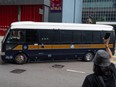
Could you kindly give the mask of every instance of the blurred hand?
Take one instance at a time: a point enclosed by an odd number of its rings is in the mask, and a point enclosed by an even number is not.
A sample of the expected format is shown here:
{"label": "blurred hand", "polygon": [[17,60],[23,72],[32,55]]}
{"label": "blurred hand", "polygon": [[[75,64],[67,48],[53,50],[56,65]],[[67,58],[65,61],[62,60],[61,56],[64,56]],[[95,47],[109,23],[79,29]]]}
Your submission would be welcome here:
{"label": "blurred hand", "polygon": [[109,44],[110,38],[106,39],[103,38],[103,39],[105,46],[108,46]]}

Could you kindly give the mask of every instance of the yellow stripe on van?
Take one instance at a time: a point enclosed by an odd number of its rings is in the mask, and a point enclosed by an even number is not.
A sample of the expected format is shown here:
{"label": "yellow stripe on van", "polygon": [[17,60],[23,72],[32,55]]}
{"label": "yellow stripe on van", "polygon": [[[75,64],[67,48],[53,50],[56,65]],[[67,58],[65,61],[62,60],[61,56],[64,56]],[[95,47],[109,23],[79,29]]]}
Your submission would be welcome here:
{"label": "yellow stripe on van", "polygon": [[[62,44],[60,45],[42,45],[44,46],[40,45],[34,46],[35,45],[30,45],[28,46],[28,50],[32,50],[43,49],[84,49],[84,48],[86,49],[89,48],[87,49],[91,48],[89,49],[94,48],[92,49],[96,48],[94,49],[99,48],[105,48],[105,45],[103,44],[76,44],[72,45],[66,44]],[[113,48],[113,44],[109,44],[109,47],[112,48]]]}
{"label": "yellow stripe on van", "polygon": [[52,45],[42,45],[44,46],[40,45],[39,44],[39,49],[52,49]]}
{"label": "yellow stripe on van", "polygon": [[54,45],[53,44],[52,49],[69,49],[70,47],[70,45]]}
{"label": "yellow stripe on van", "polygon": [[[54,45],[53,44],[52,49],[79,49],[90,48],[94,48],[92,49],[97,48],[105,48],[105,45],[103,44],[76,44],[72,45]],[[109,44],[109,47],[112,48],[113,48],[113,44]]]}
{"label": "yellow stripe on van", "polygon": [[43,45],[45,46],[39,45],[28,45],[28,50],[32,50],[43,49],[51,49],[52,47],[52,45]]}
{"label": "yellow stripe on van", "polygon": [[36,49],[34,50],[39,49],[39,45],[28,45],[28,50],[33,50]]}
{"label": "yellow stripe on van", "polygon": [[[44,49],[90,49],[88,48],[93,49],[91,48],[95,49],[93,48],[97,49],[101,48],[105,48],[105,45],[103,44],[59,44],[57,45],[42,45],[44,46],[40,45],[28,45],[28,50],[37,50],[41,49],[39,50]],[[12,50],[23,50],[23,46],[22,45],[18,45]],[[109,47],[112,48],[113,48],[113,44],[109,44]]]}
{"label": "yellow stripe on van", "polygon": [[[103,44],[81,44],[79,45],[75,45],[75,48],[81,48],[79,49],[84,48],[105,48],[105,45]],[[112,48],[113,48],[113,44],[109,44],[109,47]]]}
{"label": "yellow stripe on van", "polygon": [[22,50],[23,48],[23,46],[22,45],[18,45],[12,50]]}

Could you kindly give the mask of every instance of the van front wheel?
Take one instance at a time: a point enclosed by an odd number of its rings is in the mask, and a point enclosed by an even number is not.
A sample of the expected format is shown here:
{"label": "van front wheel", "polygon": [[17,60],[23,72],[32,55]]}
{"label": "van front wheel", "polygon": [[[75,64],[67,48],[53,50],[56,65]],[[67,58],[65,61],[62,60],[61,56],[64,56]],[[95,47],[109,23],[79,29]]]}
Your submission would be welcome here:
{"label": "van front wheel", "polygon": [[84,60],[87,62],[93,61],[92,60],[94,56],[92,52],[87,52],[84,56]]}
{"label": "van front wheel", "polygon": [[24,54],[18,54],[15,56],[15,60],[14,60],[16,64],[23,64],[27,62],[27,56]]}

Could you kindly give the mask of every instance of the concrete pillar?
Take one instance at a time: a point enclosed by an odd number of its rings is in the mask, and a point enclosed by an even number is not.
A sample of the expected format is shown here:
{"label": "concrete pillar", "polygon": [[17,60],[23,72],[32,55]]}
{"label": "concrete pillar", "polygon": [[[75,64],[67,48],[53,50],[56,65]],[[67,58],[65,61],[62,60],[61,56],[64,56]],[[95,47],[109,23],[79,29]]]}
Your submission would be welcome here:
{"label": "concrete pillar", "polygon": [[83,0],[63,0],[63,5],[61,6],[63,6],[62,10],[63,8],[62,13],[62,22],[71,23],[82,23],[82,4]]}

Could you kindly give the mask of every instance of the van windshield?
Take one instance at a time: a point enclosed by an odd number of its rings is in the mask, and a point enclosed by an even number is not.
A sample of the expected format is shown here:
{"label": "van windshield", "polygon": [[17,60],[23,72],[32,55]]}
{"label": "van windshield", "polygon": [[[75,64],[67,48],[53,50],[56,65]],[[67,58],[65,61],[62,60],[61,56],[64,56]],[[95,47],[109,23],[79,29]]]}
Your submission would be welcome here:
{"label": "van windshield", "polygon": [[24,30],[12,30],[9,34],[8,36],[7,43],[10,43],[15,42],[13,43],[18,42],[24,42],[25,40],[25,36],[24,38],[25,34]]}

